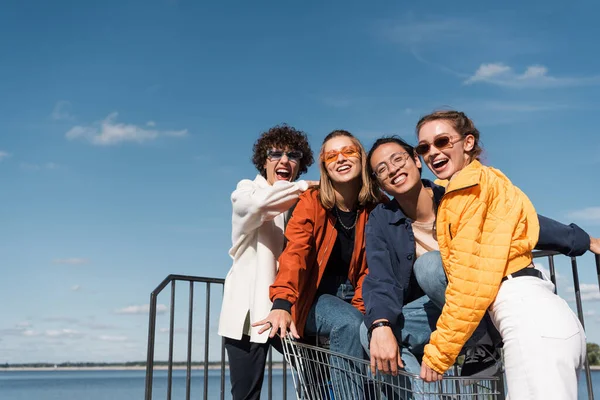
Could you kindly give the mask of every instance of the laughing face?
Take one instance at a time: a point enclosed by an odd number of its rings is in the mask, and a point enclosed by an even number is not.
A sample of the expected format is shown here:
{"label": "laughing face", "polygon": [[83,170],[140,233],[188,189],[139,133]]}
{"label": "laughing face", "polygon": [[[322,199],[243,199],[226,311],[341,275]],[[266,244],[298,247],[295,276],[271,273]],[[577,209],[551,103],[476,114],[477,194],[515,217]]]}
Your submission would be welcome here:
{"label": "laughing face", "polygon": [[[266,177],[269,184],[272,184],[280,180],[293,182],[296,178],[299,170],[299,161],[294,159],[290,159],[286,153],[287,149],[284,149],[283,153],[280,158],[272,157],[267,157],[264,167],[266,172]],[[276,154],[281,150],[273,148],[272,152]]]}
{"label": "laughing face", "polygon": [[346,136],[336,136],[327,141],[324,145],[323,150],[327,173],[332,181],[336,183],[347,183],[361,177],[362,169],[360,148],[358,148],[350,138]]}
{"label": "laughing face", "polygon": [[[440,179],[449,179],[469,164],[471,160],[469,153],[473,148],[475,140],[472,135],[461,136],[447,120],[434,120],[426,123],[421,127],[418,133],[419,145],[426,144],[430,145],[428,151],[422,154],[423,159],[428,168]],[[440,141],[438,137],[447,137],[450,139],[441,141],[446,144],[442,149],[435,146],[436,137]]]}
{"label": "laughing face", "polygon": [[379,184],[382,189],[390,195],[395,197],[407,193],[412,189],[420,182],[421,176],[419,169],[421,167],[421,163],[418,157],[409,155],[403,147],[397,143],[390,142],[381,145],[375,149],[371,156],[370,163],[372,169],[375,173]]}

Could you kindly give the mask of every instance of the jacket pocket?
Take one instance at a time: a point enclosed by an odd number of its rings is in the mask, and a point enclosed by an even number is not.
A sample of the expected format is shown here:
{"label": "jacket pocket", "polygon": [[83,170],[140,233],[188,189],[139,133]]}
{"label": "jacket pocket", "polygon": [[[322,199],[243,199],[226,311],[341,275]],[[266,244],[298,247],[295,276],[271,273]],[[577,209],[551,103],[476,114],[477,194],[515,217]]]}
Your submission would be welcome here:
{"label": "jacket pocket", "polygon": [[447,225],[449,226],[449,235],[451,240],[453,240],[453,236],[451,226],[451,224]]}

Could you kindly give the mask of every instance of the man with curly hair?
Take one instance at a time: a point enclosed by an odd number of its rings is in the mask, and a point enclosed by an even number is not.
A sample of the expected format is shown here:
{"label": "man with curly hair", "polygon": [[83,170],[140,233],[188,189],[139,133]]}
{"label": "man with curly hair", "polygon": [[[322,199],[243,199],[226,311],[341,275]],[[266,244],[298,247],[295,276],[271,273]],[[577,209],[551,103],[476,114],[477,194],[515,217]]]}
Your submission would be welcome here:
{"label": "man with curly hair", "polygon": [[263,381],[266,358],[270,344],[279,345],[278,339],[269,340],[269,331],[259,334],[259,328],[252,328],[251,323],[262,319],[269,314],[272,304],[269,298],[269,287],[274,281],[278,268],[278,259],[284,247],[284,232],[290,208],[295,205],[300,194],[319,183],[314,181],[296,180],[313,162],[313,154],[305,133],[285,124],[273,127],[261,135],[254,145],[252,161],[259,173],[254,180],[245,179],[239,182],[231,197],[233,211],[232,216],[232,246],[229,253],[233,260],[233,264],[226,278],[218,333],[225,338],[225,347],[228,354],[233,400],[259,399]]}

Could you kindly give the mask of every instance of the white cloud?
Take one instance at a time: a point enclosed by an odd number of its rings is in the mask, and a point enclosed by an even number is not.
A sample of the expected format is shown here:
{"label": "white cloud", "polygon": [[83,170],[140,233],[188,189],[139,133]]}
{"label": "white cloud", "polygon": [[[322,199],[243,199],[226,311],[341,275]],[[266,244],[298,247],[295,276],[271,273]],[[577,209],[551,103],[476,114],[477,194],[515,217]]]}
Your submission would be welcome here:
{"label": "white cloud", "polygon": [[59,322],[74,323],[78,323],[79,320],[75,318],[62,316],[53,316],[51,317],[47,317],[43,318],[44,321],[51,322]]}
{"label": "white cloud", "polygon": [[481,64],[474,74],[463,82],[468,85],[482,82],[501,86],[519,88],[527,87],[540,88],[563,87],[600,84],[600,76],[584,77],[557,77],[549,75],[548,68],[542,65],[532,65],[527,67],[524,72],[520,74],[514,71],[512,67],[502,63],[490,63],[486,64]]}
{"label": "white cloud", "polygon": [[[174,333],[177,334],[182,334],[187,333],[188,330],[185,328],[174,328]],[[169,333],[170,329],[171,328],[159,328],[159,332],[162,333]]]}
{"label": "white cloud", "polygon": [[17,328],[27,328],[32,326],[32,323],[28,321],[21,321],[23,322],[18,322],[16,325]]}
{"label": "white cloud", "polygon": [[[115,313],[120,314],[149,314],[149,304],[144,305],[134,305],[122,308],[115,311]],[[158,304],[156,310],[158,314],[162,314],[166,312],[168,308],[163,304]]]}
{"label": "white cloud", "polygon": [[391,25],[384,25],[384,34],[388,39],[408,45],[432,43],[447,42],[452,39],[465,38],[469,36],[469,32],[478,31],[482,28],[479,26],[474,26],[473,21],[453,18],[431,18],[418,20],[411,18],[399,22],[395,22]]}
{"label": "white cloud", "polygon": [[329,107],[336,108],[346,108],[352,105],[353,101],[352,99],[345,97],[326,97],[322,98],[323,105],[324,104]]}
{"label": "white cloud", "polygon": [[156,126],[156,123],[153,121],[148,121],[146,124],[147,126],[152,127]]}
{"label": "white cloud", "polygon": [[10,157],[10,154],[4,151],[0,151],[0,161],[1,161],[6,158]]}
{"label": "white cloud", "polygon": [[88,264],[90,260],[83,258],[78,258],[75,257],[71,258],[64,258],[52,260],[54,264],[71,265],[81,265]]}
{"label": "white cloud", "polygon": [[50,337],[66,337],[71,338],[80,337],[84,335],[80,332],[72,329],[59,329],[57,330],[46,330],[45,332],[45,336]]}
{"label": "white cloud", "polygon": [[[581,300],[586,301],[595,301],[600,300],[600,290],[598,284],[582,283],[580,285]],[[571,287],[567,290],[571,293],[574,293],[574,287]]]}
{"label": "white cloud", "polygon": [[61,100],[56,103],[52,112],[51,117],[54,120],[70,120],[75,119],[71,113],[71,103],[67,101]]}
{"label": "white cloud", "polygon": [[43,164],[21,163],[20,166],[22,169],[31,171],[48,170],[54,170],[60,168],[60,165],[56,163],[52,162],[48,162],[44,164]]}
{"label": "white cloud", "polygon": [[[539,270],[543,272],[549,279],[550,277],[550,270],[543,264],[537,261],[534,261],[534,267]],[[555,277],[557,281],[562,279],[563,277],[562,275],[555,270]]]}
{"label": "white cloud", "polygon": [[22,332],[23,336],[30,337],[37,336],[40,334],[35,331],[30,329],[27,329]]}
{"label": "white cloud", "polygon": [[73,291],[80,291],[81,289],[81,285],[77,284],[72,286],[71,286],[70,290]]}
{"label": "white cloud", "polygon": [[575,220],[584,221],[587,223],[600,224],[600,207],[589,207],[579,210],[575,210],[568,213],[568,218]]}
{"label": "white cloud", "polygon": [[68,140],[82,139],[86,140],[94,145],[105,146],[115,145],[124,142],[129,142],[142,143],[154,140],[160,136],[183,137],[188,135],[188,129],[176,131],[161,131],[153,129],[146,129],[136,125],[116,122],[118,112],[113,112],[100,122],[87,126],[75,126],[68,131],[65,135]]}
{"label": "white cloud", "polygon": [[79,323],[80,326],[95,330],[112,330],[118,328],[114,325],[91,322],[83,322]]}
{"label": "white cloud", "polygon": [[115,342],[122,342],[127,341],[128,338],[125,336],[116,336],[104,335],[100,335],[102,336],[98,336],[98,339],[102,341]]}

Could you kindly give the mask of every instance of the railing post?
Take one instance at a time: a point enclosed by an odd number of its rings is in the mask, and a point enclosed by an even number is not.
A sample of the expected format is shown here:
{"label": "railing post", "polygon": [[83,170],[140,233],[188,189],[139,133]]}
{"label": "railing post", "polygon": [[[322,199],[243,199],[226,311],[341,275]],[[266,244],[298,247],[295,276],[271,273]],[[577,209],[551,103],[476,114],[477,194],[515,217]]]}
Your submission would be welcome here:
{"label": "railing post", "polygon": [[549,257],[548,255],[549,264],[549,268],[551,276],[551,280],[554,285],[554,293],[557,294],[557,287],[555,270],[554,261],[554,256],[550,255]]}
{"label": "railing post", "polygon": [[145,400],[152,400],[153,376],[154,347],[155,343],[156,319],[156,310],[157,298],[155,293],[153,292],[150,297],[149,314],[148,344],[147,351],[146,373],[145,392]]}
{"label": "railing post", "polygon": [[204,400],[207,400],[208,396],[208,378],[209,370],[208,366],[209,360],[209,341],[210,319],[210,281],[206,285],[206,300],[205,323],[205,337],[204,360]]}
{"label": "railing post", "polygon": [[[575,257],[571,257],[572,271],[573,277],[574,289],[576,300],[576,304],[578,316],[582,326],[585,328],[584,318],[582,305],[580,287],[578,273],[577,262]],[[587,348],[586,353],[585,361],[584,365],[587,385],[588,393],[588,399],[594,400],[593,388],[591,374],[587,354]]]}
{"label": "railing post", "polygon": [[193,308],[194,286],[194,282],[190,280],[189,310],[188,319],[188,346],[187,350],[186,383],[186,400],[190,400],[191,376],[191,367],[192,345],[192,335],[193,313]]}
{"label": "railing post", "polygon": [[599,285],[599,289],[600,287],[600,254],[596,254],[595,257],[596,269],[597,273],[597,277]]}
{"label": "railing post", "polygon": [[268,357],[268,400],[272,400],[272,346],[269,346]]}
{"label": "railing post", "polygon": [[169,342],[168,367],[168,375],[167,400],[171,400],[172,390],[172,381],[173,359],[174,331],[174,318],[175,296],[175,288],[176,282],[174,279],[171,283],[171,292],[170,315]]}

